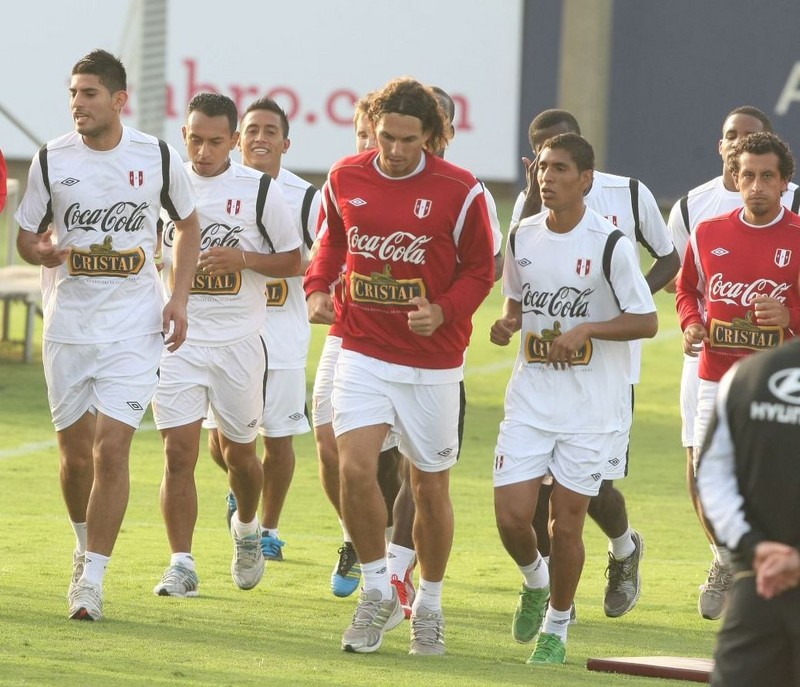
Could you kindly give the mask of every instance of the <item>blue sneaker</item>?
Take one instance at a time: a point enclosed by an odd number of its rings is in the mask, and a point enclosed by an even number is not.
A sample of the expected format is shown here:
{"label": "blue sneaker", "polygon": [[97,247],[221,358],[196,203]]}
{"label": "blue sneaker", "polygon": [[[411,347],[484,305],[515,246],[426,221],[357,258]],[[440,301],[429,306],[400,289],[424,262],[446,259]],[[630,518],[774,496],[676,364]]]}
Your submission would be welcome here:
{"label": "blue sneaker", "polygon": [[339,560],[331,576],[331,588],[334,595],[338,597],[345,597],[349,596],[358,588],[361,576],[361,569],[356,552],[351,542],[344,542],[338,551],[339,555]]}
{"label": "blue sneaker", "polygon": [[235,495],[231,491],[226,495],[226,499],[227,511],[226,516],[228,528],[228,531],[230,531],[231,521],[233,515],[237,510],[238,507]]}
{"label": "blue sneaker", "polygon": [[264,559],[272,561],[281,562],[283,561],[282,548],[285,544],[285,542],[275,537],[268,535],[266,531],[262,531],[262,539],[261,543]]}

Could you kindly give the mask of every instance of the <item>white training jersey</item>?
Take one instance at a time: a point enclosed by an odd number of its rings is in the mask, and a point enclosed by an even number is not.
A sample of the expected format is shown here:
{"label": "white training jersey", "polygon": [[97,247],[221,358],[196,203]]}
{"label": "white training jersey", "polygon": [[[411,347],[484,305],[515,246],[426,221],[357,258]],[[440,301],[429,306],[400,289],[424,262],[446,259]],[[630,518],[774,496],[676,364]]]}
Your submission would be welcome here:
{"label": "white training jersey", "polygon": [[[73,344],[113,342],[162,331],[163,294],[153,259],[157,241],[157,222],[162,203],[174,219],[186,219],[195,207],[195,194],[178,152],[154,137],[124,126],[121,139],[113,150],[97,151],[85,145],[80,134],[73,132],[49,142],[46,151],[34,157],[30,169],[26,193],[15,217],[22,230],[43,233],[51,223],[59,248],[70,250],[67,260],[57,268],[43,268],[44,340]],[[169,182],[168,190],[163,183],[165,171]],[[40,155],[46,159],[46,170],[42,168]]]}
{"label": "white training jersey", "polygon": [[[268,279],[266,289],[266,322],[264,334],[269,354],[268,369],[298,369],[306,366],[311,333],[303,287],[303,275],[279,279]],[[276,179],[288,204],[292,221],[292,231],[301,241],[301,254],[304,262],[308,260],[310,248],[314,240],[321,201],[319,192],[309,183],[282,167]]]}
{"label": "white training jersey", "polygon": [[[668,220],[668,226],[672,235],[673,242],[683,263],[690,235],[701,222],[718,216],[727,214],[738,208],[743,207],[743,200],[740,192],[726,190],[721,175],[689,191],[685,199],[681,199],[672,207]],[[793,207],[797,185],[790,183],[787,192],[782,195],[781,203],[787,208],[797,212]],[[684,212],[688,217],[688,228],[684,217]]]}
{"label": "white training jersey", "polygon": [[[630,178],[594,170],[592,188],[584,199],[586,206],[603,216],[622,232],[634,245],[638,242],[644,246],[653,258],[664,257],[672,253],[674,246],[658,205],[651,191],[642,183],[638,182],[638,230],[634,213]],[[641,369],[641,341],[629,341],[632,353],[631,379],[634,384],[639,382]],[[517,198],[512,214],[511,226],[515,225],[521,214],[525,196],[523,191]],[[639,265],[639,251],[634,252]]]}
{"label": "white training jersey", "polygon": [[576,354],[569,370],[559,370],[545,362],[552,339],[582,323],[607,321],[623,313],[642,314],[656,312],[655,304],[637,262],[633,244],[620,236],[611,253],[608,279],[603,270],[604,251],[615,226],[588,207],[581,221],[567,234],[551,232],[546,226],[547,210],[522,221],[507,247],[503,280],[503,295],[522,304],[522,322],[520,347],[506,395],[506,419],[514,419],[552,432],[601,433],[625,429],[631,379],[630,348],[627,342],[591,340]]}
{"label": "white training jersey", "polygon": [[[262,173],[233,161],[222,174],[211,177],[200,176],[193,171],[190,161],[186,163],[186,169],[197,194],[197,208],[201,229],[201,252],[216,246],[233,247],[240,250],[267,253],[291,251],[301,244],[291,222],[289,209],[277,184],[270,183],[260,218],[269,240],[258,225],[257,202]],[[189,298],[187,343],[204,346],[222,346],[240,341],[261,330],[264,323],[264,300],[266,277],[251,269],[215,277],[196,271]],[[165,289],[169,294],[172,278],[172,252],[174,240],[174,223],[165,217],[163,236],[164,266],[162,277]]]}

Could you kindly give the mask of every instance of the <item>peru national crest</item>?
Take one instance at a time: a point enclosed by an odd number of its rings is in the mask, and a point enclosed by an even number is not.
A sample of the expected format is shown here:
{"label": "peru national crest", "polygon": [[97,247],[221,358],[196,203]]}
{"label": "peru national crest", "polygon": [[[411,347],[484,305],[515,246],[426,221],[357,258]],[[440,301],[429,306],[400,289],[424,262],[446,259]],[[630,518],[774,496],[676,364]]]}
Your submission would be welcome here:
{"label": "peru national crest", "polygon": [[792,251],[789,249],[777,249],[775,253],[774,262],[779,267],[784,267],[790,263]]}
{"label": "peru national crest", "polygon": [[418,218],[422,219],[428,216],[430,213],[432,205],[432,201],[425,199],[417,199],[415,203],[414,213]]}
{"label": "peru national crest", "polygon": [[226,209],[227,213],[232,216],[236,216],[240,213],[241,207],[241,200],[237,199],[228,199]]}
{"label": "peru national crest", "polygon": [[144,182],[144,172],[141,170],[130,170],[129,173],[129,182],[132,187],[137,188],[141,187]]}
{"label": "peru national crest", "polygon": [[576,265],[576,272],[579,277],[587,277],[590,273],[591,263],[591,259],[578,259]]}

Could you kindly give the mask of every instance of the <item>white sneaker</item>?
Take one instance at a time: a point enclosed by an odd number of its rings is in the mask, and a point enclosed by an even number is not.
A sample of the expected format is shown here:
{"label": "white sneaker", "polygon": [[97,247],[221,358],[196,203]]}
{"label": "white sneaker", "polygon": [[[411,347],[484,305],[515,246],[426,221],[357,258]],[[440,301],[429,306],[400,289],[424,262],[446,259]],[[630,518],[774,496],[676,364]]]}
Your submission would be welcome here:
{"label": "white sneaker", "polygon": [[370,653],[380,648],[384,633],[394,628],[403,621],[405,617],[397,595],[396,589],[392,587],[392,598],[383,600],[379,589],[366,590],[362,588],[356,609],[351,624],[343,634],[341,646],[345,652]]}
{"label": "white sneaker", "polygon": [[199,581],[196,572],[189,569],[179,564],[167,567],[159,583],[155,586],[153,591],[155,595],[162,596],[189,597],[194,597],[198,596],[198,591]]}
{"label": "white sneaker", "polygon": [[69,594],[69,615],[70,619],[89,621],[97,621],[102,619],[102,590],[100,585],[94,584],[89,582],[78,580],[72,587]]}
{"label": "white sneaker", "polygon": [[262,549],[262,539],[260,530],[254,534],[241,538],[236,535],[232,527],[231,532],[234,542],[234,555],[231,566],[231,573],[235,583],[240,589],[247,590],[254,588],[262,579],[265,567],[265,561]]}
{"label": "white sneaker", "polygon": [[80,554],[77,550],[73,550],[73,559],[72,574],[68,590],[67,598],[69,599],[74,587],[82,576],[85,565],[85,554]]}
{"label": "white sneaker", "polygon": [[442,611],[434,611],[420,605],[417,610],[411,617],[411,640],[409,653],[413,655],[445,655],[445,646],[444,635],[445,623]]}

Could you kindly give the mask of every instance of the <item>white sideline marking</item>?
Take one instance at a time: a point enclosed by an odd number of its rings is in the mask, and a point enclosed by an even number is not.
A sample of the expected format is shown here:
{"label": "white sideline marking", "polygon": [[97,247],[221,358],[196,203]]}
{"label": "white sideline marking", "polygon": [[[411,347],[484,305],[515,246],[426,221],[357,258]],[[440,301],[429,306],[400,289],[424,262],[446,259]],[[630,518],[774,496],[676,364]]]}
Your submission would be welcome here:
{"label": "white sideline marking", "polygon": [[[0,450],[0,460],[4,460],[42,451],[57,448],[57,440],[54,438],[49,440],[33,443],[25,444],[9,449]],[[152,423],[143,423],[138,431],[154,431],[156,426]]]}

